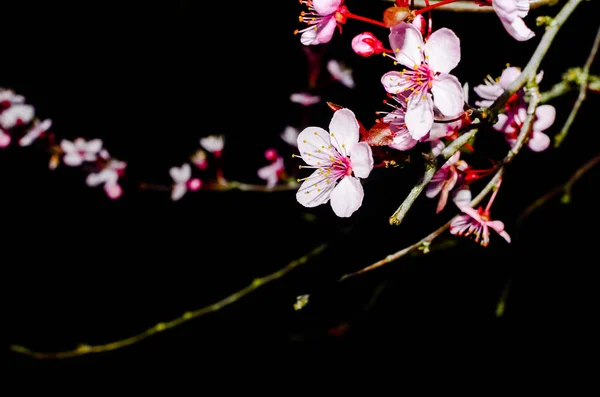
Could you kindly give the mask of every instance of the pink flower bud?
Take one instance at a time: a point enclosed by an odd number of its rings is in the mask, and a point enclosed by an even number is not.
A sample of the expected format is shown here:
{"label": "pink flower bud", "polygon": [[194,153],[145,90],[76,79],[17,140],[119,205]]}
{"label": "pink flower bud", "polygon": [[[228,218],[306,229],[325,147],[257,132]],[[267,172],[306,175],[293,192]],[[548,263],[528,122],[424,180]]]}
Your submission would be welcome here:
{"label": "pink flower bud", "polygon": [[197,178],[193,178],[188,181],[187,184],[188,189],[192,191],[196,191],[200,189],[202,184],[201,180]]}
{"label": "pink flower bud", "polygon": [[414,26],[420,31],[422,35],[425,35],[426,31],[426,23],[425,19],[422,14],[419,14],[413,19],[412,24]]}
{"label": "pink flower bud", "polygon": [[277,159],[277,151],[274,149],[267,149],[265,152],[265,157],[267,160],[274,161]]}
{"label": "pink flower bud", "polygon": [[364,57],[368,57],[374,54],[379,54],[383,52],[384,48],[382,42],[375,37],[372,33],[368,32],[364,32],[354,37],[352,41],[352,49],[359,55]]}

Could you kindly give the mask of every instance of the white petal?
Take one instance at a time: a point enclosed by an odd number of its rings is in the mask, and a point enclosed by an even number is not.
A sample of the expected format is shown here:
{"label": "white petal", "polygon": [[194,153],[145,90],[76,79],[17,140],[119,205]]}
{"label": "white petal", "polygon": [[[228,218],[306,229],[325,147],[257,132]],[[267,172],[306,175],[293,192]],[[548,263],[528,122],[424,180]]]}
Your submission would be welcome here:
{"label": "white petal", "polygon": [[391,48],[394,53],[395,58],[397,62],[409,68],[414,69],[415,65],[420,65],[423,60],[423,49],[424,45],[422,36],[419,30],[411,24],[405,22],[401,22],[390,29],[389,40]]}
{"label": "white petal", "polygon": [[540,152],[545,150],[549,147],[550,143],[550,138],[545,133],[537,131],[532,131],[532,135],[527,144],[530,149],[535,152]]}
{"label": "white petal", "polygon": [[71,166],[78,166],[82,164],[83,162],[83,158],[77,154],[75,153],[68,153],[63,157],[63,161],[66,165]]}
{"label": "white petal", "polygon": [[323,176],[323,172],[321,169],[317,169],[302,183],[296,195],[297,202],[306,207],[315,207],[329,201],[331,192],[336,185],[336,181],[332,180],[329,180]]}
{"label": "white petal", "polygon": [[85,145],[86,151],[93,153],[97,153],[101,150],[102,146],[102,140],[100,139],[95,139],[88,141]]}
{"label": "white petal", "polygon": [[436,72],[448,73],[457,66],[461,59],[460,46],[460,40],[453,31],[447,28],[441,28],[432,33],[424,47],[424,51],[429,67]]}
{"label": "white petal", "polygon": [[436,77],[433,83],[431,91],[433,95],[433,99],[436,107],[447,117],[457,116],[464,110],[464,93],[458,79],[452,75],[442,73]]}
{"label": "white petal", "polygon": [[362,204],[364,195],[364,191],[359,179],[349,176],[351,177],[344,177],[331,193],[331,205],[334,212],[338,217],[350,217]]}
{"label": "white petal", "polygon": [[425,136],[430,130],[433,124],[433,101],[431,95],[427,94],[425,98],[417,94],[412,94],[409,98],[405,119],[406,125],[413,139],[418,140]]}
{"label": "white petal", "polygon": [[173,186],[173,187],[171,195],[171,200],[176,201],[180,199],[184,196],[187,191],[187,187],[185,183],[178,183]]}
{"label": "white petal", "polygon": [[329,125],[329,129],[331,138],[330,139],[331,143],[342,155],[347,156],[353,145],[358,143],[360,137],[359,132],[359,125],[354,114],[351,110],[344,108],[335,112]]}
{"label": "white petal", "polygon": [[374,164],[374,160],[372,154],[372,150],[370,146],[365,142],[361,142],[354,145],[351,150],[350,155],[352,169],[355,176],[359,178],[367,178],[373,168]]}
{"label": "white petal", "polygon": [[325,166],[331,163],[330,156],[337,157],[337,152],[335,148],[331,146],[330,139],[330,134],[325,130],[319,127],[307,127],[298,135],[297,144],[301,156],[305,163],[312,166]]}

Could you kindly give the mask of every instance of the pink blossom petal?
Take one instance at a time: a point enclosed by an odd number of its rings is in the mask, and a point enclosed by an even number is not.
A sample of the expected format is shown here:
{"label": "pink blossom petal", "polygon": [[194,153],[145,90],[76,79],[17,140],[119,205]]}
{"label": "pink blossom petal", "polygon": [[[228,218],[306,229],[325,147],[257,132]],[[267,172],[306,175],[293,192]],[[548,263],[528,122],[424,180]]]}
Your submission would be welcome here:
{"label": "pink blossom petal", "polygon": [[190,179],[191,175],[191,167],[187,162],[180,167],[181,168],[175,167],[170,168],[169,172],[171,177],[176,184],[179,184],[187,182]]}
{"label": "pink blossom petal", "polygon": [[63,139],[60,144],[61,148],[64,152],[73,152],[77,150],[73,142]]}
{"label": "pink blossom petal", "polygon": [[373,168],[374,164],[374,160],[372,154],[372,150],[370,146],[365,142],[361,142],[353,145],[350,151],[351,165],[354,175],[359,178],[367,178]]}
{"label": "pink blossom petal", "polygon": [[529,12],[530,8],[530,5],[529,0],[515,0],[517,9],[517,13],[519,17],[523,18],[527,16]]}
{"label": "pink blossom petal", "polygon": [[343,0],[312,0],[312,6],[319,15],[328,15],[334,13],[339,7]]}
{"label": "pink blossom petal", "polygon": [[301,43],[305,45],[316,45],[328,43],[331,39],[335,31],[337,23],[334,17],[330,17],[324,22],[322,22],[316,25],[317,29],[311,29],[304,32],[301,36]]}
{"label": "pink blossom petal", "polygon": [[525,41],[534,37],[535,33],[529,29],[521,18],[522,12],[517,6],[516,0],[494,0],[492,3],[494,10],[500,19],[505,29],[512,37],[518,41]]}
{"label": "pink blossom petal", "polygon": [[435,157],[439,156],[446,146],[441,140],[432,140],[431,143],[431,152],[434,157]]}
{"label": "pink blossom petal", "polygon": [[448,174],[447,169],[439,169],[433,176],[431,180],[427,186],[425,194],[427,198],[432,198],[436,196],[440,193],[447,178]]}
{"label": "pink blossom petal", "polygon": [[331,205],[334,212],[338,217],[350,217],[362,204],[364,195],[364,191],[359,179],[350,176],[348,177],[344,177],[331,193]]}
{"label": "pink blossom petal", "polygon": [[492,221],[486,222],[486,225],[492,228],[509,243],[511,242],[511,239],[509,235],[504,229],[504,223],[500,221],[496,220],[497,221]]}
{"label": "pink blossom petal", "polygon": [[496,84],[481,84],[474,87],[475,93],[481,98],[493,101],[497,99],[504,92],[503,88]]}
{"label": "pink blossom petal", "polygon": [[514,131],[514,127],[512,127],[507,115],[503,113],[502,114],[498,114],[498,118],[497,122],[492,126],[495,130],[507,133],[511,133]]}
{"label": "pink blossom petal", "polygon": [[499,87],[505,90],[520,76],[522,72],[520,68],[514,67],[507,67],[502,73],[499,79],[498,83]]}
{"label": "pink blossom petal", "polygon": [[423,56],[422,49],[424,45],[422,36],[419,30],[411,24],[404,22],[402,22],[390,28],[389,40],[392,51],[394,51],[396,61],[402,65],[412,69],[421,64],[423,60]]}
{"label": "pink blossom petal", "polygon": [[296,194],[297,201],[302,205],[309,208],[318,206],[329,201],[332,190],[335,188],[336,184],[331,182],[327,183],[328,179],[323,176],[323,172],[321,169],[317,169],[303,182]]}
{"label": "pink blossom petal", "polygon": [[64,156],[63,161],[64,163],[69,166],[78,166],[82,164],[83,162],[83,158],[77,154],[73,153],[68,153]]}
{"label": "pink blossom petal", "polygon": [[532,131],[532,135],[527,144],[530,149],[535,152],[540,152],[546,150],[550,145],[550,138],[545,133],[538,131]]}
{"label": "pink blossom petal", "polygon": [[329,126],[331,144],[343,155],[347,156],[354,145],[358,142],[360,137],[359,132],[359,125],[354,114],[350,109],[345,108],[336,111],[331,119]]}
{"label": "pink blossom petal", "polygon": [[418,140],[425,136],[431,129],[433,122],[433,101],[431,95],[427,94],[424,99],[422,95],[416,94],[418,95],[411,95],[408,102],[405,117],[405,123],[413,139]]}
{"label": "pink blossom petal", "polygon": [[0,131],[0,148],[5,148],[10,144],[11,140],[11,136],[5,133],[1,130]]}
{"label": "pink blossom petal", "polygon": [[187,187],[185,183],[176,183],[173,187],[171,194],[171,199],[174,201],[180,200],[183,197],[187,191]]}
{"label": "pink blossom petal", "polygon": [[31,145],[41,134],[45,132],[51,127],[52,123],[51,119],[46,119],[40,123],[37,123],[30,129],[27,132],[19,141],[19,146],[25,147]]}
{"label": "pink blossom petal", "polygon": [[101,150],[102,146],[102,140],[100,139],[95,139],[88,141],[85,145],[86,151],[94,153],[98,153]]}
{"label": "pink blossom petal", "polygon": [[427,41],[424,47],[424,51],[429,67],[436,72],[448,73],[456,67],[460,61],[461,57],[460,48],[460,40],[453,31],[447,28],[441,28],[432,33],[430,37]]}
{"label": "pink blossom petal", "polygon": [[405,80],[399,72],[395,71],[391,71],[384,74],[381,79],[381,82],[384,88],[388,93],[395,94],[399,94],[405,91],[409,87],[410,83]]}
{"label": "pink blossom petal", "polygon": [[300,152],[300,155],[306,164],[313,166],[319,165],[324,166],[331,163],[331,161],[326,154],[321,154],[318,152],[324,145],[326,149],[330,144],[330,134],[322,128],[318,127],[307,127],[299,133],[297,140],[297,145]]}
{"label": "pink blossom petal", "polygon": [[417,140],[413,139],[408,130],[405,130],[404,132],[397,135],[393,138],[392,143],[388,146],[396,150],[403,151],[409,150],[415,146],[418,142]]}
{"label": "pink blossom petal", "polygon": [[290,95],[290,101],[301,104],[305,106],[309,106],[320,102],[321,101],[321,97],[317,95],[312,95],[308,93],[294,93]]}
{"label": "pink blossom petal", "polygon": [[35,112],[34,107],[30,105],[22,104],[13,104],[12,106],[0,113],[0,126],[5,129],[10,129],[16,126],[20,122],[24,124],[28,123],[33,119]]}
{"label": "pink blossom petal", "polygon": [[443,73],[435,77],[431,90],[434,100],[434,102],[439,111],[446,116],[456,116],[462,112],[464,107],[464,93],[461,84],[455,76]]}
{"label": "pink blossom petal", "polygon": [[481,215],[478,210],[475,209],[469,206],[465,206],[463,207],[459,207],[461,211],[468,215],[479,223],[482,223],[482,220]]}
{"label": "pink blossom petal", "polygon": [[104,185],[104,188],[105,192],[109,198],[114,199],[121,197],[122,193],[122,189],[120,185],[119,184],[115,182],[116,183],[108,183]]}
{"label": "pink blossom petal", "polygon": [[534,121],[533,128],[534,131],[543,131],[551,127],[555,120],[556,114],[556,110],[554,106],[546,104],[547,105],[542,105],[537,108],[536,113],[536,120]]}

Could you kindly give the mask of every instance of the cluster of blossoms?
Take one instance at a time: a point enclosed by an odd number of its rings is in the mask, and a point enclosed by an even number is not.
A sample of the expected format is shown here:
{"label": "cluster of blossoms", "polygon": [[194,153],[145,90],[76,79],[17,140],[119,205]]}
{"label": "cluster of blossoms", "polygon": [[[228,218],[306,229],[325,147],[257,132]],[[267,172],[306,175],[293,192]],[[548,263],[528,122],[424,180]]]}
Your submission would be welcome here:
{"label": "cluster of blossoms", "polygon": [[[300,167],[315,169],[303,182],[297,193],[297,201],[307,208],[329,203],[338,217],[349,217],[361,207],[365,195],[361,180],[368,178],[374,168],[388,164],[382,147],[398,151],[420,150],[427,142],[426,158],[436,159],[447,146],[475,123],[471,118],[468,83],[462,84],[452,73],[461,60],[460,40],[453,31],[445,27],[432,31],[430,10],[455,1],[445,0],[418,10],[410,10],[407,0],[396,0],[395,5],[385,10],[381,21],[359,16],[350,12],[343,0],[300,0],[307,10],[301,12],[300,21],[309,26],[296,32],[305,46],[321,45],[331,41],[337,28],[341,35],[343,26],[350,19],[363,20],[387,30],[388,47],[371,32],[367,31],[354,36],[351,41],[352,48],[357,55],[364,57],[380,54],[392,60],[394,67],[378,79],[387,98],[383,101],[391,110],[375,112],[381,116],[371,128],[365,128],[350,109],[335,105],[328,131],[314,126],[306,127],[297,136],[298,157],[307,164]],[[426,197],[438,199],[436,211],[441,213],[450,198],[462,213],[450,224],[450,232],[457,235],[472,236],[485,247],[489,241],[489,228],[493,229],[509,243],[510,238],[501,221],[490,219],[490,208],[496,196],[500,183],[496,187],[486,207],[472,208],[471,183],[494,172],[498,168],[474,169],[462,157],[464,152],[456,151],[435,173],[426,187]],[[529,0],[478,0],[479,6],[492,6],[507,32],[518,41],[528,40],[535,36],[523,20],[529,12]],[[509,99],[493,128],[503,133],[509,145],[516,143],[527,112],[524,89]],[[519,77],[520,69],[508,66],[497,80],[489,78],[483,83],[474,87],[474,91],[481,99],[474,103],[481,108],[489,107]],[[549,145],[549,138],[544,132],[554,122],[555,110],[550,104],[537,107],[533,129],[527,144],[532,151],[544,151]],[[475,154],[474,148],[466,144],[471,150],[466,153]],[[422,15],[429,11],[429,22]]]}

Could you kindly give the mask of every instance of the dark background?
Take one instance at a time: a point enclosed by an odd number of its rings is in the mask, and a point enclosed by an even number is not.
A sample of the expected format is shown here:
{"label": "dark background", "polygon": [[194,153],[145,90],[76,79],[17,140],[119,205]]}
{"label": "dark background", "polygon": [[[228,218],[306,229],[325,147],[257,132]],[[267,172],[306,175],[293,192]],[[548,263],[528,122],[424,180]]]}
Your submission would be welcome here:
{"label": "dark background", "polygon": [[[199,191],[173,204],[167,192],[135,190],[134,180],[169,185],[168,168],[183,163],[198,147],[200,136],[225,134],[224,169],[227,179],[262,184],[255,171],[267,163],[262,154],[269,146],[279,149],[293,173],[298,164],[278,134],[287,126],[328,125],[332,113],[323,102],[306,110],[288,100],[291,93],[307,90],[307,64],[298,36],[293,35],[301,5],[291,1],[263,1],[259,6],[184,1],[142,2],[2,2],[0,14],[11,15],[4,28],[0,84],[25,96],[40,118],[51,118],[58,138],[100,138],[113,156],[128,162],[123,198],[109,201],[101,189],[87,188],[82,170],[63,166],[48,171],[48,156],[38,144],[24,149],[14,144],[0,152],[3,266],[8,350],[11,343],[43,351],[70,350],[79,343],[98,344],[120,339],[213,302],[275,270],[327,240],[329,249],[293,272],[228,307],[121,350],[60,361],[39,361],[8,352],[11,365],[18,367],[86,367],[196,362],[199,357],[219,358],[243,367],[251,354],[285,353],[294,360],[311,356],[337,358],[363,349],[384,357],[392,346],[406,352],[441,346],[477,346],[496,352],[503,346],[532,342],[574,349],[589,342],[599,296],[595,284],[598,168],[589,172],[575,186],[570,206],[553,199],[517,228],[517,217],[531,202],[563,181],[598,152],[597,94],[590,94],[562,147],[537,154],[525,149],[510,166],[492,211],[514,239],[509,246],[493,232],[489,248],[443,234],[428,255],[410,255],[370,273],[339,284],[339,276],[361,268],[420,239],[455,214],[451,206],[435,217],[436,201],[421,197],[400,227],[389,226],[388,219],[416,181],[421,170],[418,160],[394,170],[376,170],[366,185],[363,206],[349,219],[336,218],[329,205],[307,210],[295,201],[295,191],[275,193]],[[533,11],[526,20],[538,36],[522,44],[509,37],[495,15],[434,12],[434,28],[449,27],[461,38],[462,61],[452,73],[473,88],[488,75],[499,76],[506,63],[523,68],[544,30],[535,26],[535,16],[558,13],[559,6]],[[353,68],[357,89],[351,90],[331,80],[325,69],[312,93],[353,110],[365,125],[371,125],[385,95],[378,79],[394,66],[385,57],[360,58],[351,51],[350,40],[356,34],[369,29],[387,45],[386,30],[351,19],[324,49],[324,61],[337,58]],[[584,65],[596,32],[598,4],[584,2],[559,33],[542,65],[545,75],[540,90],[548,90],[567,68]],[[490,158],[500,159],[508,149],[499,132],[481,131],[477,142]],[[388,2],[347,0],[351,12],[378,20]],[[558,117],[548,135],[559,132],[577,95],[572,93],[553,101]],[[510,279],[510,291],[504,316],[495,317],[496,303]],[[312,294],[309,304],[300,312],[292,309],[297,295]],[[435,250],[436,244],[453,244],[452,248]],[[598,74],[598,61],[591,72]]]}

